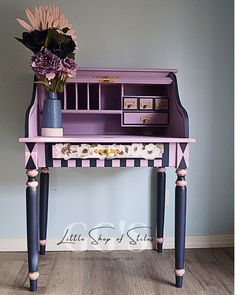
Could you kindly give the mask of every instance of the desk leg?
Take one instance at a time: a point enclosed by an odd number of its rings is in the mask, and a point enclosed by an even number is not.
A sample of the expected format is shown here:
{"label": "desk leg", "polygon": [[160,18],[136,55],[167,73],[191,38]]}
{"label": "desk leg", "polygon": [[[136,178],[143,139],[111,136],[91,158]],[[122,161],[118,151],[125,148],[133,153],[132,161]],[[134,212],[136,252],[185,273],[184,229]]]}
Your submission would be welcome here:
{"label": "desk leg", "polygon": [[26,202],[27,224],[27,235],[28,257],[29,277],[30,281],[30,291],[37,291],[37,280],[39,276],[38,267],[38,188],[38,183],[35,178],[38,174],[38,170],[27,170],[26,175],[27,173],[28,179],[25,186],[27,186],[26,191]]}
{"label": "desk leg", "polygon": [[41,169],[40,180],[40,255],[45,255],[46,241],[47,231],[47,227],[48,207],[48,201],[49,181],[49,173],[48,168],[43,168]]}
{"label": "desk leg", "polygon": [[175,193],[175,267],[176,283],[176,287],[181,288],[183,284],[183,276],[185,272],[184,266],[185,246],[185,239],[186,217],[186,202],[187,190],[185,177],[187,173],[187,170],[181,169],[176,170],[177,177]]}
{"label": "desk leg", "polygon": [[162,252],[163,240],[164,222],[165,206],[165,195],[166,181],[166,177],[165,168],[161,167],[158,168],[157,177],[157,248],[157,252],[161,253]]}

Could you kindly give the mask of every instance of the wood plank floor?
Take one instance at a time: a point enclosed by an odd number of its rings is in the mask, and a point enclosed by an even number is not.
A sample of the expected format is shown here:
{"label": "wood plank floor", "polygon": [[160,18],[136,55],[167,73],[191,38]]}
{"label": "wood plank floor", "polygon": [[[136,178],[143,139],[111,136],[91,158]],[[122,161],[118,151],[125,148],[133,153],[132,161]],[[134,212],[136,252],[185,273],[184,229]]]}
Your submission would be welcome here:
{"label": "wood plank floor", "polygon": [[[40,266],[39,289],[37,294],[64,295],[151,295],[159,294],[161,295],[176,294],[186,295],[195,294],[210,294],[214,295],[223,294],[233,294],[233,265],[234,261],[232,248],[223,248],[219,249],[190,249],[186,250],[186,272],[183,290],[174,288],[174,250],[165,250],[161,255],[154,251],[148,250],[136,253],[127,251],[101,252],[48,252],[45,257],[40,256]],[[27,253],[0,253],[0,295],[16,295],[31,294],[27,289],[29,284],[27,276]]]}

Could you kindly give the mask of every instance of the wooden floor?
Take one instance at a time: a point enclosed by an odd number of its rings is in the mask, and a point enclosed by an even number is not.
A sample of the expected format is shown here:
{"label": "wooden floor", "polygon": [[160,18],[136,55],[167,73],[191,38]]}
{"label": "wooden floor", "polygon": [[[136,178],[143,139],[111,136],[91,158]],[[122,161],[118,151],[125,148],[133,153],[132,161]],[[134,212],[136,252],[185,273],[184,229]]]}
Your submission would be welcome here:
{"label": "wooden floor", "polygon": [[[44,257],[40,256],[40,268],[39,289],[37,294],[76,295],[153,295],[158,294],[162,295],[175,294],[187,295],[194,294],[233,294],[233,248],[224,248],[220,249],[192,249],[186,250],[186,272],[183,290],[174,288],[174,250],[165,250],[161,255],[154,251],[148,250],[137,253],[125,251],[105,252],[50,252]],[[27,266],[27,257],[26,253],[0,253],[0,295],[10,294],[12,295],[25,294],[33,294],[28,291]]]}

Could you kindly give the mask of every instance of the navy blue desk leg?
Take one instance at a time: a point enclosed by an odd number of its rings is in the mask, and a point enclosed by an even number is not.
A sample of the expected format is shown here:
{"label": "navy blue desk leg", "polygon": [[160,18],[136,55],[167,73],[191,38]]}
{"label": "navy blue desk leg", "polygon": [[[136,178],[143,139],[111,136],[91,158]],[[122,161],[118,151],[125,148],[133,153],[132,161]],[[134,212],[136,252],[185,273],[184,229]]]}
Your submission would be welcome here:
{"label": "navy blue desk leg", "polygon": [[177,177],[175,193],[175,267],[176,283],[176,287],[181,288],[183,284],[183,276],[185,272],[184,266],[185,246],[185,239],[186,217],[186,204],[187,190],[186,186],[187,182],[186,183],[185,177],[187,173],[187,170],[181,169],[176,170]]}
{"label": "navy blue desk leg", "polygon": [[40,255],[45,255],[46,241],[47,231],[47,227],[48,207],[48,201],[49,181],[49,173],[48,168],[43,168],[41,169],[40,180]]}
{"label": "navy blue desk leg", "polygon": [[161,167],[158,168],[157,177],[157,248],[157,252],[161,253],[162,252],[163,240],[164,222],[165,206],[165,195],[166,181],[166,177],[165,168]]}
{"label": "navy blue desk leg", "polygon": [[28,257],[29,277],[30,281],[30,291],[37,291],[37,280],[39,276],[38,267],[38,188],[38,183],[35,178],[38,174],[38,170],[27,170],[26,175],[27,173],[28,179],[26,185],[27,185],[26,192],[26,201],[27,223],[27,235]]}

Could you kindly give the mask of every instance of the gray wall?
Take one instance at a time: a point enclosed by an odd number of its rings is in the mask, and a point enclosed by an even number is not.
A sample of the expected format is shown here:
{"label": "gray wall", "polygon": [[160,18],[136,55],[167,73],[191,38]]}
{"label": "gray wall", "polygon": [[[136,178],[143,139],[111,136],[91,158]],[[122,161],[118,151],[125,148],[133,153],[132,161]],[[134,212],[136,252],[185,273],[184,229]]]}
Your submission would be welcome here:
{"label": "gray wall", "polygon": [[[181,99],[183,104],[188,111],[190,119],[190,134],[198,140],[191,148],[191,163],[187,179],[189,188],[187,234],[192,235],[227,234],[233,233],[233,0],[99,0],[53,1],[59,5],[78,31],[80,47],[80,54],[76,55],[79,66],[117,67],[170,67],[179,69],[178,77]],[[1,167],[0,182],[0,238],[25,237],[25,184],[26,178],[24,169],[23,146],[18,140],[24,133],[24,113],[31,97],[33,75],[29,68],[30,52],[14,40],[12,36],[20,36],[22,31],[15,19],[24,17],[24,9],[45,4],[49,1],[11,0],[2,0],[0,6],[1,37],[0,58],[0,163]],[[49,230],[50,237],[59,237],[67,225],[73,222],[85,222],[89,228],[101,222],[110,222],[118,226],[119,221],[124,221],[126,227],[136,222],[151,224],[155,218],[155,185],[149,186],[154,178],[150,168],[135,169],[98,169],[54,170],[51,174]],[[169,205],[166,209],[166,224],[165,231],[167,235],[172,235],[174,226],[174,186],[175,176],[173,170],[168,168]]]}

